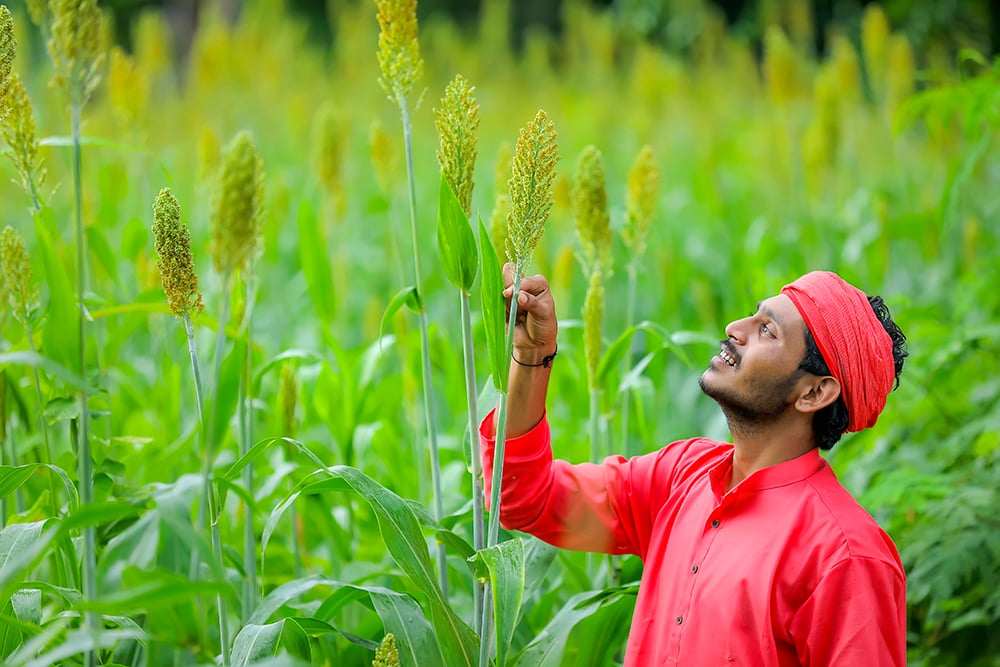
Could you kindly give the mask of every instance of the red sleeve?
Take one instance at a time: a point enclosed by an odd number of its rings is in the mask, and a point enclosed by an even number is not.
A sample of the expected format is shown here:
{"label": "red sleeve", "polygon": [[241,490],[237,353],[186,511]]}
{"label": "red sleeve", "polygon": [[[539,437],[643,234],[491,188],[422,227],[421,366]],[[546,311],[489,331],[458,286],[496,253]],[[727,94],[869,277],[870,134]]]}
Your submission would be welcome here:
{"label": "red sleeve", "polygon": [[813,667],[823,667],[835,665],[864,665],[872,667],[906,667],[906,626],[905,579],[899,568],[879,558],[851,557],[839,563],[823,576],[819,584],[792,619],[791,632],[801,663]]}
{"label": "red sleeve", "polygon": [[[705,457],[685,457],[695,440],[676,443],[656,452],[626,460],[620,456],[607,457],[601,464],[586,463],[573,465],[561,460],[553,460],[548,421],[544,418],[535,428],[520,437],[507,439],[501,496],[500,522],[506,528],[524,531],[560,548],[604,553],[645,555],[655,516],[684,470],[696,467]],[[486,497],[489,503],[492,478],[495,441],[494,412],[490,412],[479,427]],[[703,447],[706,456],[713,448]]]}

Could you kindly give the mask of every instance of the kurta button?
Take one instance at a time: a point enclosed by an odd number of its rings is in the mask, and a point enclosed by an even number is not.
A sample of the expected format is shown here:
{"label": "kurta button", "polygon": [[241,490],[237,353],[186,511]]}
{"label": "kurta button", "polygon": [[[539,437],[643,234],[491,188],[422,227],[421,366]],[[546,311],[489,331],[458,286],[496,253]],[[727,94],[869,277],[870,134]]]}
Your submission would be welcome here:
{"label": "kurta button", "polygon": [[682,624],[683,620],[683,618],[682,616],[678,616],[677,618],[676,616],[676,622],[678,625]]}
{"label": "kurta button", "polygon": [[711,524],[713,528],[718,528],[720,524],[719,520],[715,519],[717,520],[713,520]]}
{"label": "kurta button", "polygon": [[692,574],[693,573],[697,573],[699,568],[698,567],[697,565],[693,565],[691,569]]}

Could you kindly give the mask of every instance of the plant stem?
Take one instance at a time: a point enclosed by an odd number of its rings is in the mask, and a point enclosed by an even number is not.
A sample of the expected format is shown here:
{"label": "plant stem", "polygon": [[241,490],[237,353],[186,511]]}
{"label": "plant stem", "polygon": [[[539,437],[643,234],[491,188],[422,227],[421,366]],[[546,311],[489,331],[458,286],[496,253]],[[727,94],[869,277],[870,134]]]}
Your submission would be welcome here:
{"label": "plant stem", "polygon": [[[230,655],[228,621],[223,593],[219,592],[217,595],[217,606],[219,617],[220,639],[223,661],[223,667],[229,667],[230,663]],[[215,515],[211,527],[213,553],[222,566],[222,554],[221,537],[218,522],[218,517],[222,510],[216,511],[213,505],[211,514]]]}
{"label": "plant stem", "polygon": [[[82,93],[79,82],[71,94],[71,121],[73,152],[73,172],[75,192],[75,219],[77,255],[78,325],[78,369],[81,377],[86,377],[85,307],[84,299],[86,276],[86,251],[82,215],[82,178],[81,135]],[[93,486],[89,437],[88,393],[84,387],[79,393],[80,409],[80,423],[78,457],[78,476],[81,504],[86,505],[92,502]],[[96,598],[96,580],[95,527],[89,526],[84,529],[83,593],[85,597],[92,600]],[[95,639],[99,630],[99,616],[88,610],[85,614],[86,627]],[[86,664],[90,667],[97,666],[97,652],[89,649],[86,654]]]}
{"label": "plant stem", "polygon": [[196,396],[199,427],[203,427],[203,397],[202,382],[194,337],[194,331],[189,312],[185,312],[184,318],[185,330],[187,337],[189,355],[192,367]]}
{"label": "plant stem", "polygon": [[[47,465],[51,465],[52,461],[51,448],[47,428],[45,424],[43,398],[40,383],[40,379],[37,367],[33,367],[33,373],[38,405],[38,427],[43,436],[44,456],[43,462]],[[49,483],[51,510],[53,516],[58,516],[58,498],[55,480],[50,469],[47,475]],[[25,330],[29,343],[29,348],[32,353],[36,353],[31,329],[28,324],[27,313],[24,313]]]}
{"label": "plant stem", "polygon": [[[626,318],[626,329],[630,329],[634,323],[635,315],[637,283],[637,267],[634,258],[628,265],[627,309]],[[631,389],[626,389],[623,394],[622,403],[622,445],[627,457],[640,452],[634,452],[629,433],[630,420]],[[623,371],[627,372],[630,361],[627,351],[622,362]]]}
{"label": "plant stem", "polygon": [[[434,408],[434,401],[426,311],[422,306],[419,315],[422,350],[422,380],[424,399],[424,411],[429,443],[434,501],[434,516],[438,522],[444,517],[439,456]],[[416,197],[415,174],[412,149],[411,124],[406,98],[400,98],[399,103],[403,128],[409,190],[411,233],[413,250],[415,285],[422,303],[425,296],[422,289],[416,216]],[[448,577],[445,544],[437,543],[439,583],[446,601],[448,598]]]}
{"label": "plant stem", "polygon": [[[250,409],[251,395],[252,327],[252,270],[248,264],[245,279],[245,298],[246,308],[245,313],[247,343],[245,350],[239,400],[240,446],[240,456],[246,455],[250,451],[252,440],[252,409]],[[250,504],[244,503],[244,569],[246,573],[242,609],[244,622],[248,621],[256,605],[256,560],[255,555],[256,541],[253,525],[253,509]],[[249,496],[253,497],[253,466],[252,462],[245,466],[242,473],[243,483]]]}
{"label": "plant stem", "polygon": [[[485,540],[482,475],[482,468],[478,445],[478,413],[475,362],[472,340],[471,319],[469,296],[466,292],[461,291],[461,308],[464,364],[466,380],[467,407],[469,423],[469,447],[472,478],[473,518],[473,528],[474,548],[478,551],[485,547]],[[474,614],[473,618],[480,618],[483,611],[483,585],[474,577]]]}

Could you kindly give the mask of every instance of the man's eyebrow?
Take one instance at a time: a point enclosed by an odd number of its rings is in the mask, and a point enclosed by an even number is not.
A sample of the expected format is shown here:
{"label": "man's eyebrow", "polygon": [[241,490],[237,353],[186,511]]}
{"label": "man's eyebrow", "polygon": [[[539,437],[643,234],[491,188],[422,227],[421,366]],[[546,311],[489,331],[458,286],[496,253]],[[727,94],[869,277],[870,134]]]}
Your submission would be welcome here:
{"label": "man's eyebrow", "polygon": [[772,310],[766,307],[762,307],[763,301],[757,301],[757,311],[761,312],[765,315],[772,321],[776,324],[779,329],[784,328],[780,320]]}

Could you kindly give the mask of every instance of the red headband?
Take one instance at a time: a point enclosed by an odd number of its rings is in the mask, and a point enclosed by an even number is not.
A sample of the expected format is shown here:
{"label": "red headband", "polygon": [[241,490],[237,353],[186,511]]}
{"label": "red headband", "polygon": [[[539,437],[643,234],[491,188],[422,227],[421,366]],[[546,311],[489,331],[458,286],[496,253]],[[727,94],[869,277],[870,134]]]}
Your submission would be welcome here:
{"label": "red headband", "polygon": [[891,339],[875,314],[865,294],[831,272],[816,271],[806,274],[780,291],[790,298],[803,318],[833,376],[841,384],[841,394],[849,414],[848,432],[859,431],[875,424],[894,382],[895,370]]}

